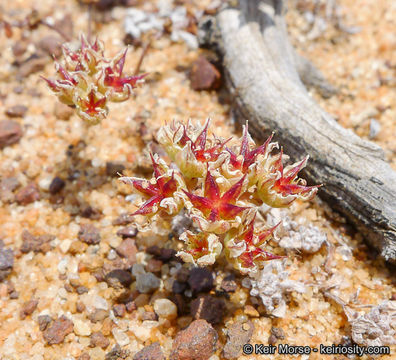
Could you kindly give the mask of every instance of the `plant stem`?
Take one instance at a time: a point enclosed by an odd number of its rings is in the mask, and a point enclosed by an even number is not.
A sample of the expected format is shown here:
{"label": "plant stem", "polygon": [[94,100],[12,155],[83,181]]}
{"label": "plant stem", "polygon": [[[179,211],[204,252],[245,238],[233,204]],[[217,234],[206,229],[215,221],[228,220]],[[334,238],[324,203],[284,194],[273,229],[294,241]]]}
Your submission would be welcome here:
{"label": "plant stem", "polygon": [[134,73],[135,76],[139,74],[142,63],[145,56],[150,46],[150,44],[148,41],[143,47],[142,52],[137,65],[136,66]]}

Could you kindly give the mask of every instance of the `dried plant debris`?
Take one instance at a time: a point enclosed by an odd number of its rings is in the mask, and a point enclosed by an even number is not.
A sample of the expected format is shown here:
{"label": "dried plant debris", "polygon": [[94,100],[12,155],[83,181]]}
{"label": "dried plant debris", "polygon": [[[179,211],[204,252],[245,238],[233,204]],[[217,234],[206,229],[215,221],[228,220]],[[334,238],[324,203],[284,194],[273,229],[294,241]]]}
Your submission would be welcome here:
{"label": "dried plant debris", "polygon": [[327,236],[317,227],[311,224],[307,226],[299,224],[291,219],[286,210],[276,209],[272,209],[267,216],[268,223],[273,225],[277,224],[281,219],[283,222],[283,226],[278,229],[277,236],[274,240],[283,248],[287,249],[300,250],[306,253],[314,253],[320,250],[323,244],[327,242]]}
{"label": "dried plant debris", "polygon": [[250,295],[260,297],[269,314],[281,318],[285,317],[286,311],[286,304],[285,295],[293,291],[301,293],[305,293],[305,285],[301,282],[288,279],[288,273],[285,269],[285,260],[274,260],[267,263],[261,271],[254,275],[251,280],[251,288]]}
{"label": "dried plant debris", "polygon": [[396,345],[396,301],[385,301],[377,306],[372,307],[368,313],[362,314],[348,306],[344,306],[344,310],[349,322],[351,323],[352,329],[351,329],[353,341],[360,345],[369,346],[375,346]]}
{"label": "dried plant debris", "polygon": [[174,8],[170,6],[161,6],[160,2],[160,8],[157,13],[149,12],[134,8],[128,9],[127,15],[124,22],[124,29],[127,35],[129,35],[134,40],[139,39],[146,33],[153,33],[160,34],[166,31],[170,31],[170,37],[173,42],[185,42],[190,49],[198,49],[198,41],[196,35],[191,32],[191,17],[188,16],[187,9],[183,6],[178,6]]}

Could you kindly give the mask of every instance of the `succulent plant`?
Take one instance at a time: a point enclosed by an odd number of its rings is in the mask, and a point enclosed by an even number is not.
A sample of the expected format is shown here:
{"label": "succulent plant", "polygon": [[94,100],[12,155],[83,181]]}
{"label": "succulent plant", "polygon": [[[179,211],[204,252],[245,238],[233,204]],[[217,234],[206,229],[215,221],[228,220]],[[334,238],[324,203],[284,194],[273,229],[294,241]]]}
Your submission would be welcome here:
{"label": "succulent plant", "polygon": [[75,107],[79,116],[84,120],[91,124],[97,124],[107,116],[108,112],[108,102],[120,102],[129,99],[137,85],[144,81],[145,75],[133,76],[125,76],[123,73],[127,50],[118,53],[114,58],[110,60],[104,57],[104,47],[102,42],[97,39],[94,43],[88,42],[82,34],[80,47],[76,52],[63,45],[64,63],[62,66],[59,62],[55,62],[55,66],[58,76],[56,80],[43,78],[47,83],[49,87],[62,103]]}
{"label": "succulent plant", "polygon": [[209,119],[203,126],[190,123],[185,124],[173,122],[160,128],[157,136],[158,142],[164,147],[172,162],[169,166],[156,154],[151,156],[155,176],[150,180],[126,177],[120,179],[131,184],[134,191],[142,196],[144,201],[132,215],[143,215],[153,220],[167,216],[176,216],[184,207],[196,226],[196,232],[186,231],[179,237],[187,246],[177,254],[185,261],[200,265],[212,265],[223,252],[230,264],[244,274],[256,273],[266,260],[278,259],[282,257],[265,251],[265,244],[274,236],[277,226],[259,229],[255,228],[257,208],[264,203],[273,207],[287,207],[297,199],[305,201],[311,199],[317,192],[319,186],[306,186],[306,181],[297,177],[298,173],[306,164],[308,157],[297,163],[284,168],[284,159],[283,150],[273,154],[279,144],[271,142],[272,134],[263,145],[256,147],[248,131],[248,125],[244,125],[242,138],[238,141],[226,140],[216,137],[208,138]]}

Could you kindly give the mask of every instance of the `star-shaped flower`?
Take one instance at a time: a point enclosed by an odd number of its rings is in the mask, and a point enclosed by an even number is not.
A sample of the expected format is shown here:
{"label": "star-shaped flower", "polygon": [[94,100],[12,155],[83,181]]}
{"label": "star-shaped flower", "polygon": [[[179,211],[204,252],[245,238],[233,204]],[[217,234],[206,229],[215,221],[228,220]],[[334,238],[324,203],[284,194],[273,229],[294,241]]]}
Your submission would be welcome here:
{"label": "star-shaped flower", "polygon": [[[140,193],[149,199],[141,205],[141,207],[131,215],[154,215],[159,212],[161,208],[166,209],[166,207],[160,205],[167,205],[169,211],[173,209],[167,204],[160,204],[165,200],[173,197],[179,186],[178,182],[175,178],[174,170],[171,176],[168,176],[165,169],[160,166],[160,164],[155,161],[154,156],[150,154],[154,170],[154,178],[150,180],[123,177],[119,179],[125,182],[129,183]],[[173,202],[171,198],[171,202]]]}
{"label": "star-shaped flower", "polygon": [[299,171],[306,166],[307,161],[309,157],[305,157],[302,161],[288,166],[285,169],[282,162],[283,152],[282,147],[280,153],[269,162],[261,177],[261,181],[258,182],[257,193],[261,200],[272,207],[283,207],[287,206],[296,199],[307,200],[311,199],[316,193],[318,188],[322,185],[306,186],[306,181],[297,176]]}
{"label": "star-shaped flower", "polygon": [[107,116],[108,110],[106,106],[106,96],[97,99],[96,92],[92,89],[88,95],[88,98],[86,99],[79,98],[76,105],[78,113],[80,116],[93,123],[96,123]]}
{"label": "star-shaped flower", "polygon": [[301,184],[301,179],[296,181],[299,172],[306,164],[309,157],[307,156],[301,161],[289,168],[285,173],[282,161],[283,149],[282,147],[278,160],[274,163],[274,171],[278,171],[281,175],[275,182],[272,188],[279,193],[286,194],[304,194],[309,192],[313,189],[317,189],[320,185],[312,186],[305,186],[305,184]]}
{"label": "star-shaped flower", "polygon": [[187,244],[187,248],[177,254],[179,256],[184,260],[182,261],[193,263],[200,266],[203,265],[212,265],[220,254],[222,250],[222,245],[217,236],[213,234],[202,232],[195,234],[189,231],[185,231],[180,237],[180,240],[182,240]]}
{"label": "star-shaped flower", "polygon": [[244,207],[236,206],[235,204],[241,192],[244,182],[246,176],[244,176],[226,192],[221,197],[219,187],[208,169],[205,181],[204,196],[202,197],[183,190],[190,200],[194,207],[201,211],[208,220],[213,222],[221,219],[226,220],[231,220],[248,208],[249,207]]}
{"label": "star-shaped flower", "polygon": [[250,148],[249,140],[252,141],[248,132],[248,123],[243,127],[243,133],[241,145],[239,155],[235,154],[232,150],[227,147],[226,149],[230,155],[230,164],[236,169],[240,170],[244,173],[246,173],[251,165],[256,161],[258,155],[266,153],[273,136],[273,134],[266,140],[264,144],[252,150]]}
{"label": "star-shaped flower", "polygon": [[[208,119],[205,124],[202,130],[198,135],[194,141],[188,136],[187,131],[189,124],[185,125],[181,125],[184,132],[178,142],[182,147],[183,147],[190,142],[191,149],[196,159],[201,162],[216,161],[218,158],[225,145],[230,139],[222,142],[216,138],[208,149],[207,147],[207,137],[208,127],[210,123],[210,119]],[[174,133],[176,134],[178,130]]]}
{"label": "star-shaped flower", "polygon": [[125,62],[127,52],[127,48],[122,55],[119,55],[119,59],[116,58],[113,66],[109,66],[105,67],[104,72],[104,77],[103,82],[105,86],[112,88],[115,93],[123,93],[121,94],[116,94],[119,96],[111,98],[114,101],[122,101],[130,95],[132,91],[132,89],[136,88],[137,84],[144,79],[147,74],[140,75],[136,76],[127,76],[123,77],[122,74]]}
{"label": "star-shaped flower", "polygon": [[259,233],[255,233],[254,225],[255,215],[252,220],[242,233],[230,239],[230,234],[225,242],[230,257],[239,270],[244,273],[251,271],[256,271],[260,264],[265,261],[283,258],[283,256],[274,255],[268,252],[263,249],[264,244],[272,237],[275,230],[279,225],[280,223],[271,228],[264,230]]}

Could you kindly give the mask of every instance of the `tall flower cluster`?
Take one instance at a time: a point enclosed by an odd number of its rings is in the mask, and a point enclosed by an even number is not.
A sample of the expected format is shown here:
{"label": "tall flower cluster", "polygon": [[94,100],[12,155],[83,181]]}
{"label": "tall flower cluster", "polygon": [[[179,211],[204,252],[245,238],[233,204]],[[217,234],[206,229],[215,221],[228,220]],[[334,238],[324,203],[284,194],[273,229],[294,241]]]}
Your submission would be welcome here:
{"label": "tall flower cluster", "polygon": [[187,125],[174,122],[161,128],[157,136],[158,141],[165,149],[172,161],[169,165],[156,154],[151,156],[155,176],[150,180],[128,177],[120,178],[125,182],[131,184],[135,192],[141,195],[144,201],[133,215],[142,215],[152,219],[176,216],[184,207],[196,226],[196,232],[186,231],[179,238],[185,242],[185,248],[177,254],[185,261],[200,265],[211,265],[223,251],[230,263],[242,273],[254,273],[261,267],[264,261],[280,258],[265,250],[265,245],[274,235],[276,227],[256,229],[255,224],[257,208],[264,203],[272,207],[288,207],[295,199],[310,200],[316,193],[319,186],[307,186],[305,180],[298,178],[298,173],[306,164],[308,157],[297,163],[284,167],[284,157],[282,149],[277,153],[272,154],[279,144],[271,142],[272,136],[262,145],[257,147],[248,132],[248,125],[244,125],[242,138],[238,141],[226,140],[215,137],[208,138],[209,119],[203,126],[187,123]]}
{"label": "tall flower cluster", "polygon": [[129,99],[134,89],[143,79],[145,75],[135,76],[124,76],[123,72],[127,50],[121,52],[110,60],[104,57],[104,47],[102,42],[98,40],[91,44],[81,35],[81,46],[76,52],[63,45],[64,64],[55,61],[55,66],[58,76],[55,80],[43,78],[47,83],[49,87],[62,103],[75,107],[79,116],[84,120],[91,124],[97,124],[108,115],[108,102],[121,102]]}

